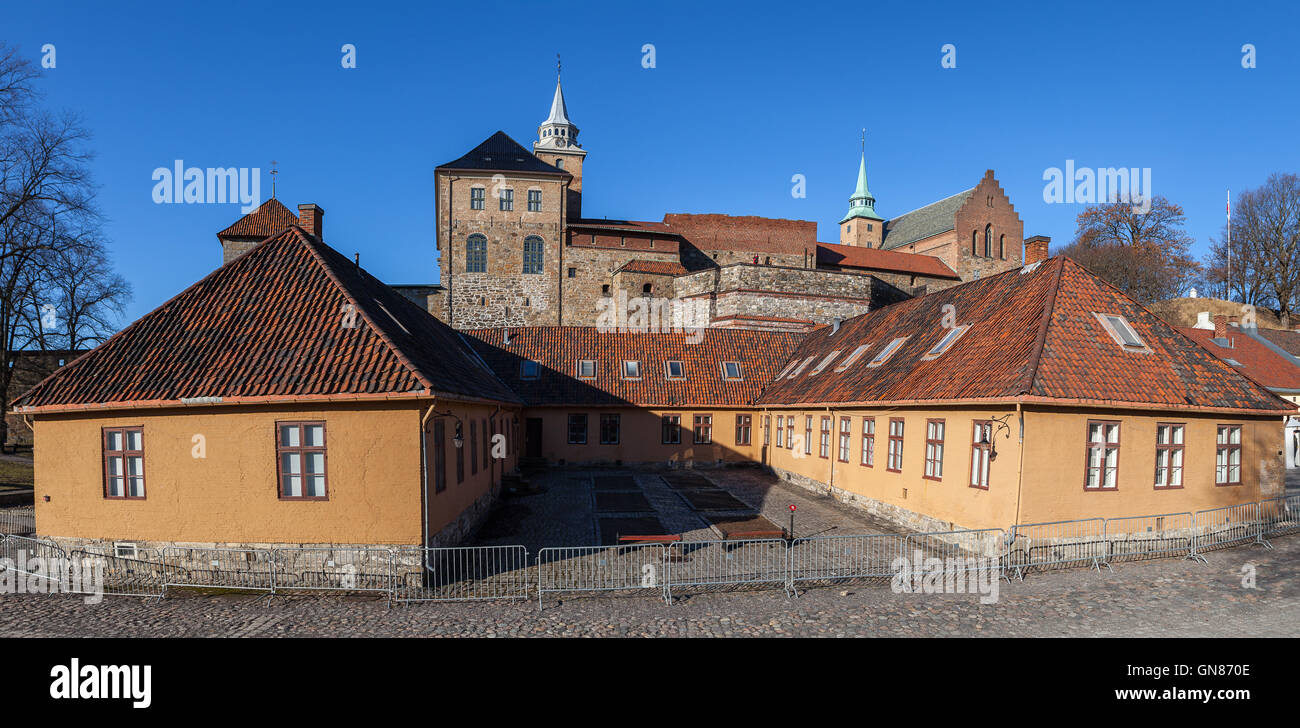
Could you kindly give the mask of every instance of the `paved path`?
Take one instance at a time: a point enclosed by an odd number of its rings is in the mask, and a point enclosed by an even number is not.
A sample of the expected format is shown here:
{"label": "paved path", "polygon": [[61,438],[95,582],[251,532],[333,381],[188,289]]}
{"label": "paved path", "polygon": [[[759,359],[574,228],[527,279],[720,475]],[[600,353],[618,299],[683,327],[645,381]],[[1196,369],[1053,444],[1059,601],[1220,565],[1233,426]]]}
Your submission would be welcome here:
{"label": "paved path", "polygon": [[[177,596],[161,602],[109,597],[100,605],[87,605],[76,595],[0,595],[0,638],[24,636],[483,636],[1087,636],[1300,636],[1300,534],[1275,539],[1273,552],[1253,545],[1210,553],[1208,566],[1178,559],[1116,565],[1113,571],[1078,570],[1030,576],[1024,583],[1001,584],[998,602],[982,605],[975,595],[896,595],[887,586],[866,584],[812,589],[793,600],[778,591],[696,595],[669,606],[652,597],[547,599],[547,608],[539,614],[536,602],[427,604],[390,609],[381,599],[314,597]],[[1242,569],[1249,564],[1254,570],[1257,589],[1242,588]]]}

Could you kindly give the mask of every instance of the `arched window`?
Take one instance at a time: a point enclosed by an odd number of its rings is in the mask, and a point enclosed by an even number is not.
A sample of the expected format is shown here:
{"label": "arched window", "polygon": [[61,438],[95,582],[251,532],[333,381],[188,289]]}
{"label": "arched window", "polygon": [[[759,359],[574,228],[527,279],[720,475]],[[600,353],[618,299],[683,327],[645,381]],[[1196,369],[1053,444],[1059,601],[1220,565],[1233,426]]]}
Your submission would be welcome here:
{"label": "arched window", "polygon": [[978,256],[978,231],[972,231],[971,252],[972,256]]}
{"label": "arched window", "polygon": [[525,274],[538,274],[542,273],[543,258],[543,239],[537,236],[529,236],[525,238],[523,246],[523,263],[522,272]]}
{"label": "arched window", "polygon": [[992,258],[992,239],[993,233],[991,224],[987,224],[984,233],[984,243],[983,254],[985,258]]}
{"label": "arched window", "polygon": [[470,273],[485,273],[487,266],[487,238],[480,234],[471,234],[466,241],[465,272]]}
{"label": "arched window", "polygon": [[556,161],[555,166],[558,168],[563,169],[564,167],[564,162],[562,158],[557,158]]}
{"label": "arched window", "polygon": [[1006,258],[1006,253],[1005,234],[999,235],[999,258],[1005,260]]}

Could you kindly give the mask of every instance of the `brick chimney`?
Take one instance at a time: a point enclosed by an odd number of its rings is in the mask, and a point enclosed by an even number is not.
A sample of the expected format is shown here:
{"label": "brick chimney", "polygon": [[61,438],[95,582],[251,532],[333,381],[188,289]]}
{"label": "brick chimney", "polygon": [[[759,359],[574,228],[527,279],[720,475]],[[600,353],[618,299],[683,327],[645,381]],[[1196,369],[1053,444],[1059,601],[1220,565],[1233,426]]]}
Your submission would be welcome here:
{"label": "brick chimney", "polygon": [[1226,315],[1220,314],[1213,315],[1214,333],[1214,338],[1227,340],[1228,336],[1228,319]]}
{"label": "brick chimney", "polygon": [[308,233],[323,241],[323,218],[324,210],[315,204],[299,204],[299,225]]}
{"label": "brick chimney", "polygon": [[1049,246],[1051,238],[1047,236],[1037,235],[1024,240],[1024,265],[1028,266],[1046,260],[1049,256]]}

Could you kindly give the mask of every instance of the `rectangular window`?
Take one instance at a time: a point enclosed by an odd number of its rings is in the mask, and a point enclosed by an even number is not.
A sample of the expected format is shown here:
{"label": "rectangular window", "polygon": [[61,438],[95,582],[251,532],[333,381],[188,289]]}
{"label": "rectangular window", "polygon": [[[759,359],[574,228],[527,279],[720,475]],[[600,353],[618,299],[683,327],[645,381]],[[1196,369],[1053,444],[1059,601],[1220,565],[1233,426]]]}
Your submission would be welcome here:
{"label": "rectangular window", "polygon": [[433,467],[435,482],[435,493],[443,492],[446,488],[445,422],[441,419],[436,419],[433,425],[433,456],[434,462]]}
{"label": "rectangular window", "polygon": [[992,421],[983,420],[974,421],[972,444],[971,471],[970,486],[987,490],[989,486],[990,469],[993,433],[992,428]]}
{"label": "rectangular window", "polygon": [[591,379],[596,377],[596,362],[593,360],[581,360],[577,362],[576,371],[577,377],[581,379]]}
{"label": "rectangular window", "polygon": [[839,354],[841,350],[834,350],[828,354],[810,371],[809,376],[813,376],[825,370]]}
{"label": "rectangular window", "polygon": [[684,379],[684,369],[682,361],[670,360],[665,363],[665,375],[667,379]]}
{"label": "rectangular window", "polygon": [[787,449],[793,450],[794,446],[794,439],[795,417],[792,415],[787,417],[786,432],[787,435],[786,444]]}
{"label": "rectangular window", "polygon": [[804,455],[810,455],[811,453],[813,422],[813,416],[809,415],[805,415],[805,420]]}
{"label": "rectangular window", "polygon": [[508,188],[500,190],[499,205],[500,211],[513,211],[513,190]]}
{"label": "rectangular window", "polygon": [[662,440],[662,444],[680,444],[681,440],[680,425],[680,415],[663,415],[661,419]]}
{"label": "rectangular window", "polygon": [[104,428],[103,433],[104,483],[104,498],[139,499],[145,498],[145,489],[143,459],[143,427],[126,427],[124,428]]}
{"label": "rectangular window", "polygon": [[1086,490],[1112,490],[1117,488],[1117,476],[1120,441],[1120,423],[1111,421],[1091,421],[1087,422],[1088,434],[1088,452]]}
{"label": "rectangular window", "polygon": [[928,360],[936,358],[944,353],[969,329],[969,324],[948,329],[944,335],[938,343],[928,351],[926,355],[921,358],[924,360]]}
{"label": "rectangular window", "polygon": [[483,210],[485,206],[485,189],[477,187],[471,189],[471,194],[470,201],[472,210]]}
{"label": "rectangular window", "polygon": [[769,415],[765,415],[763,418],[763,446],[766,447],[771,444],[771,419]]}
{"label": "rectangular window", "polygon": [[875,417],[864,417],[862,421],[861,465],[868,467],[874,467]]}
{"label": "rectangular window", "polygon": [[568,444],[587,444],[587,437],[588,420],[586,414],[569,414],[567,424]]}
{"label": "rectangular window", "polygon": [[828,459],[830,455],[831,416],[822,416],[820,420],[819,443],[819,457]]}
{"label": "rectangular window", "polygon": [[1157,423],[1156,467],[1154,487],[1158,489],[1182,487],[1182,470],[1184,454],[1184,425],[1175,423]]}
{"label": "rectangular window", "polygon": [[740,362],[722,362],[723,372],[723,378],[729,380],[742,380]]}
{"label": "rectangular window", "polygon": [[737,415],[736,417],[736,433],[735,444],[739,446],[745,445],[749,445],[751,441],[751,429],[752,415]]}
{"label": "rectangular window", "polygon": [[694,416],[694,444],[710,444],[712,441],[711,433],[712,415],[702,415],[698,414]]}
{"label": "rectangular window", "polygon": [[1219,425],[1217,429],[1216,446],[1216,472],[1215,479],[1216,485],[1242,485],[1241,472],[1241,425]]}
{"label": "rectangular window", "polygon": [[284,499],[327,499],[325,422],[277,422],[277,454],[280,497]]}
{"label": "rectangular window", "polygon": [[533,212],[538,212],[542,211],[542,192],[539,190],[528,190],[528,211]]}
{"label": "rectangular window", "polygon": [[778,415],[776,422],[776,445],[779,449],[784,447],[784,416]]}
{"label": "rectangular window", "polygon": [[848,463],[851,449],[851,419],[848,417],[841,417],[839,428],[838,457],[838,461]]}
{"label": "rectangular window", "polygon": [[540,366],[538,362],[530,360],[525,360],[520,362],[520,378],[526,380],[538,379],[540,372]]}
{"label": "rectangular window", "polygon": [[641,376],[639,361],[623,361],[623,376],[627,379],[639,379]]}
{"label": "rectangular window", "polygon": [[523,239],[522,274],[541,274],[543,269],[544,249],[544,239],[531,235]]}
{"label": "rectangular window", "polygon": [[942,480],[945,428],[945,421],[941,419],[927,419],[924,479]]}
{"label": "rectangular window", "polygon": [[883,349],[868,363],[868,367],[877,367],[882,365],[887,362],[898,349],[905,342],[907,337],[894,338],[884,349]]}
{"label": "rectangular window", "polygon": [[868,344],[863,344],[854,349],[848,357],[835,367],[834,371],[839,372],[843,372],[863,355],[870,345]]}
{"label": "rectangular window", "polygon": [[619,414],[604,413],[600,415],[600,444],[619,444],[621,432],[621,423]]}
{"label": "rectangular window", "polygon": [[887,465],[887,471],[901,472],[904,429],[904,420],[900,418],[891,418],[889,423]]}

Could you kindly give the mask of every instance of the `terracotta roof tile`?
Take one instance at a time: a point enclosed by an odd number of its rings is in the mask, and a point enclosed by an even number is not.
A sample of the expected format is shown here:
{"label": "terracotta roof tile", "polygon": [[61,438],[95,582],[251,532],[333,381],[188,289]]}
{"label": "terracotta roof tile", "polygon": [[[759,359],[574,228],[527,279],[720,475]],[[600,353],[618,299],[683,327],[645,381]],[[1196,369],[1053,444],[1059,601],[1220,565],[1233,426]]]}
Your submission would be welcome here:
{"label": "terracotta roof tile", "polygon": [[299,223],[298,217],[275,198],[271,197],[264,202],[260,206],[217,234],[219,239],[230,237],[254,237],[263,239],[278,234]]}
{"label": "terracotta roof tile", "polygon": [[940,259],[929,255],[899,252],[840,244],[817,243],[817,265],[831,265],[848,268],[905,273],[946,279],[959,280],[960,276]]}
{"label": "terracotta roof tile", "polygon": [[[549,327],[488,329],[465,332],[479,340],[477,348],[489,365],[530,405],[600,405],[681,406],[692,405],[745,406],[752,402],[775,373],[801,336],[796,333],[707,328],[698,333],[680,332],[667,333],[603,332],[594,327]],[[596,360],[598,376],[591,380],[576,378],[577,360]],[[533,380],[520,379],[520,365],[525,359],[540,363],[540,378]],[[743,378],[738,381],[723,379],[723,361],[740,361]],[[640,361],[641,379],[629,380],[622,377],[622,361]],[[666,379],[666,361],[683,361],[685,379]],[[503,343],[508,330],[511,343]]]}
{"label": "terracotta roof tile", "polygon": [[[212,273],[82,357],[65,366],[14,401],[17,406],[46,409],[177,404],[183,399],[220,397],[224,400],[287,400],[342,395],[408,395],[424,391],[468,398],[513,402],[518,400],[480,361],[463,337],[323,243],[294,226]],[[349,312],[356,311],[353,329],[344,325]]]}
{"label": "terracotta roof tile", "polygon": [[[808,334],[789,361],[815,361],[794,378],[780,378],[767,387],[759,401],[770,404],[990,400],[1012,400],[1070,403],[1137,404],[1185,408],[1291,411],[1292,406],[1232,369],[1153,314],[1071,260],[1059,257],[1035,266],[1000,274],[892,305],[845,321],[837,333],[824,326]],[[1123,315],[1150,351],[1124,351],[1092,313]],[[948,331],[940,324],[951,311],[957,324],[971,326],[946,352],[932,359],[925,356]],[[907,337],[891,358],[876,368],[867,363],[894,338]],[[859,345],[867,345],[864,355],[842,372],[834,371]],[[825,371],[811,375],[812,368],[837,349],[839,353]]]}
{"label": "terracotta roof tile", "polygon": [[1266,387],[1290,390],[1300,390],[1300,367],[1275,352],[1264,343],[1237,328],[1228,327],[1230,346],[1221,346],[1214,340],[1214,331],[1181,326],[1178,330],[1204,347],[1214,355],[1247,376]]}
{"label": "terracotta roof tile", "polygon": [[615,273],[621,272],[655,274],[677,276],[687,274],[687,270],[682,264],[675,262],[634,259],[620,267]]}

